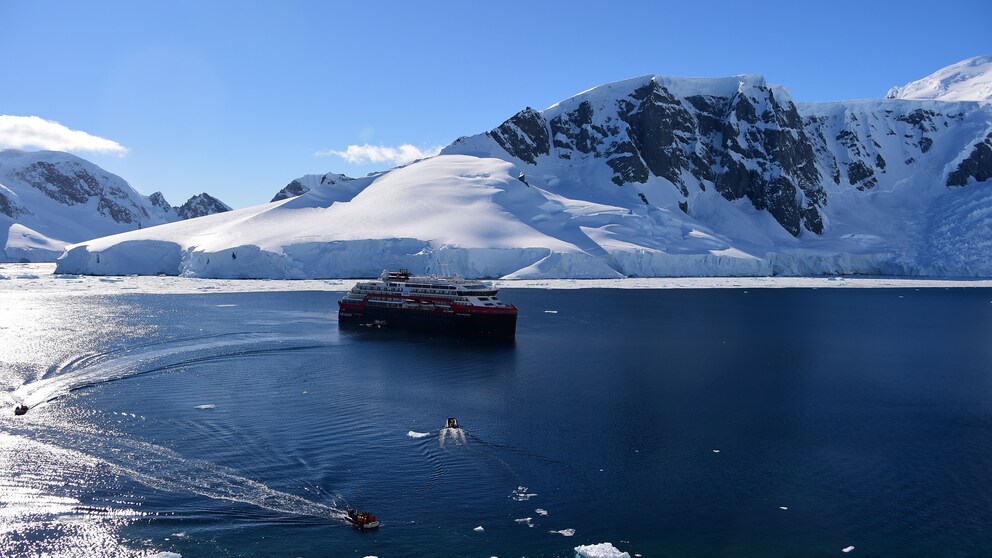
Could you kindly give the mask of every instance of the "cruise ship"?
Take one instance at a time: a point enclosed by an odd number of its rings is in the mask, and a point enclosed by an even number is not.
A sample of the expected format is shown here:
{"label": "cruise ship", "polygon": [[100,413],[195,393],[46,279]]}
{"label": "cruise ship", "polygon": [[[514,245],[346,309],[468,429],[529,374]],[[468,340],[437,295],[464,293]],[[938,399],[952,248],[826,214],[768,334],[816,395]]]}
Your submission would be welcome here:
{"label": "cruise ship", "polygon": [[358,282],[339,303],[339,322],[343,324],[440,332],[463,335],[479,335],[514,336],[518,311],[515,306],[504,303],[497,298],[497,289],[488,283],[459,277],[419,276],[411,275],[406,269],[396,272],[384,271],[378,281]]}

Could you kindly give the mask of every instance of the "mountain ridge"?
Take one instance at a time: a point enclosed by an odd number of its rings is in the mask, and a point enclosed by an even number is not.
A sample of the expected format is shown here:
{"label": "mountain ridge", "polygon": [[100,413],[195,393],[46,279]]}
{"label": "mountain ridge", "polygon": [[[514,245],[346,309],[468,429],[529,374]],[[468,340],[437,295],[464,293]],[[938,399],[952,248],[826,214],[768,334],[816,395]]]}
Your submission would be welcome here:
{"label": "mountain ridge", "polygon": [[[992,106],[971,102],[880,100],[796,103],[787,90],[754,75],[707,79],[650,75],[596,87],[539,111],[527,107],[488,132],[459,138],[435,157],[355,180],[337,175],[309,175],[291,183],[279,201],[187,223],[178,223],[96,240],[71,247],[59,262],[60,273],[162,273],[204,277],[261,277],[284,278],[376,276],[383,268],[405,267],[423,274],[445,270],[471,277],[543,278],[550,277],[872,274],[916,276],[992,276],[992,194]],[[155,255],[136,259],[137,249]]]}
{"label": "mountain ridge", "polygon": [[219,210],[224,205],[192,204],[197,198],[191,198],[189,207],[171,208],[160,191],[144,197],[122,178],[76,155],[55,151],[0,150],[0,261],[54,261],[69,244],[129,230],[158,225]]}

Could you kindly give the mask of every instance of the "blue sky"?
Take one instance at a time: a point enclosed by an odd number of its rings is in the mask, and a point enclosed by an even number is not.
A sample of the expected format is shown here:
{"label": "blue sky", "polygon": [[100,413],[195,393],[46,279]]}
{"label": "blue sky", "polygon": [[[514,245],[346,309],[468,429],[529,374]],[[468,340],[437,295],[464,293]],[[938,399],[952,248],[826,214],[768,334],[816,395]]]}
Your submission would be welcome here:
{"label": "blue sky", "polygon": [[409,145],[425,151],[494,127],[527,105],[539,109],[596,85],[645,74],[715,77],[754,72],[789,88],[797,102],[882,97],[890,86],[903,84],[967,57],[992,53],[992,3],[987,0],[930,2],[621,2],[363,2],[65,2],[0,0],[0,115],[34,116],[117,143],[126,153],[73,151],[128,180],[142,194],[160,190],[173,205],[205,190],[237,208],[262,203],[296,176],[333,171],[356,176],[391,167],[392,163],[353,162],[329,152],[365,145],[387,148]]}

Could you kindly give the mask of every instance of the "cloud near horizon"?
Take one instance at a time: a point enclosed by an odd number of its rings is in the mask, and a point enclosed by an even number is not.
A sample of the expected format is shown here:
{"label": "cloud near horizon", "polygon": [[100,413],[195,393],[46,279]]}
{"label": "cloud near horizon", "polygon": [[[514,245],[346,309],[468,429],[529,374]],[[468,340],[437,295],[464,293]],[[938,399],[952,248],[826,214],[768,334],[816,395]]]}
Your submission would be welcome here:
{"label": "cloud near horizon", "polygon": [[420,159],[436,155],[440,152],[441,146],[421,149],[409,144],[404,144],[396,147],[365,145],[349,145],[344,151],[332,150],[319,151],[314,154],[319,157],[337,156],[352,164],[379,163],[404,164]]}
{"label": "cloud near horizon", "polygon": [[57,122],[48,120],[35,116],[0,115],[0,148],[22,149],[28,147],[58,151],[108,153],[123,156],[127,153],[128,149],[115,141],[92,135],[82,131],[71,129]]}

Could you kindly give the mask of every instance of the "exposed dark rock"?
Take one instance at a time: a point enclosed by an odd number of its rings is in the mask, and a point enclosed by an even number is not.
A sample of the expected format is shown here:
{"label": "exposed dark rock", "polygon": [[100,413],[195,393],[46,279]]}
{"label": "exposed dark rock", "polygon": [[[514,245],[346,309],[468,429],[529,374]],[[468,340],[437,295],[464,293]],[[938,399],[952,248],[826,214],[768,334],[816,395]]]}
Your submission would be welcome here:
{"label": "exposed dark rock", "polygon": [[110,216],[115,221],[119,223],[125,223],[130,224],[139,222],[134,213],[123,207],[115,201],[106,197],[101,196],[96,209],[102,214]]}
{"label": "exposed dark rock", "polygon": [[185,203],[177,209],[177,214],[179,218],[184,220],[229,211],[232,209],[216,198],[205,193],[193,196]]}
{"label": "exposed dark rock", "polygon": [[649,171],[638,154],[636,149],[631,142],[627,141],[618,145],[615,149],[615,155],[611,158],[607,160],[607,163],[616,173],[612,179],[614,183],[620,186],[627,182],[633,182],[642,183],[646,182],[649,176]]}
{"label": "exposed dark rock", "polygon": [[848,165],[848,179],[849,183],[856,186],[859,190],[863,191],[874,186],[874,181],[866,181],[866,179],[874,176],[874,170],[863,162],[859,160],[853,162]]}
{"label": "exposed dark rock", "polygon": [[823,231],[823,227],[822,216],[815,206],[814,207],[810,201],[801,209],[801,220],[804,227],[811,232],[817,234],[821,234]]}
{"label": "exposed dark rock", "polygon": [[917,109],[909,113],[897,117],[897,120],[911,124],[919,128],[923,131],[936,131],[937,129],[932,119],[938,116],[938,113],[925,109]]}
{"label": "exposed dark rock", "polygon": [[23,212],[15,205],[9,199],[6,195],[0,192],[0,213],[14,219]]}
{"label": "exposed dark rock", "polygon": [[637,152],[653,175],[665,178],[678,187],[684,196],[689,194],[681,179],[681,172],[687,165],[686,156],[683,151],[692,140],[695,129],[695,119],[669,91],[652,80],[650,83],[634,91],[631,97],[640,102],[636,104],[628,103],[621,106],[620,118],[629,125],[629,136]]}
{"label": "exposed dark rock", "polygon": [[511,118],[489,133],[492,138],[511,155],[534,165],[537,156],[549,154],[550,147],[547,124],[542,115],[529,107]]}
{"label": "exposed dark rock", "polygon": [[[272,198],[271,202],[273,202],[301,195],[309,191],[309,189],[303,183],[298,180],[294,180],[283,188]],[[322,177],[322,185],[325,179]]]}
{"label": "exposed dark rock", "polygon": [[[828,202],[823,183],[829,181],[841,186],[844,174],[849,184],[861,191],[873,189],[890,169],[887,150],[876,138],[904,133],[906,148],[917,147],[925,154],[933,148],[932,132],[953,116],[933,110],[903,105],[863,116],[855,111],[827,112],[803,117],[797,106],[777,89],[760,85],[742,85],[738,92],[724,96],[702,95],[678,96],[658,79],[646,79],[613,102],[579,98],[547,117],[527,108],[487,135],[523,163],[536,164],[537,158],[547,155],[578,165],[589,158],[602,159],[613,172],[610,180],[617,185],[648,182],[652,177],[664,178],[688,199],[690,188],[706,189],[710,184],[728,200],[748,199],[757,209],[768,211],[787,231],[797,236],[805,230],[820,235],[825,227],[822,209]],[[966,162],[948,178],[949,184],[969,180],[961,176],[983,176],[982,169],[984,148],[977,147],[973,162]]]}
{"label": "exposed dark rock", "polygon": [[92,197],[100,195],[101,190],[95,178],[89,175],[85,170],[77,169],[71,174],[67,174],[58,166],[46,161],[39,161],[30,165],[23,170],[15,173],[19,179],[44,193],[49,197],[66,205],[84,204]]}
{"label": "exposed dark rock", "polygon": [[954,171],[949,174],[947,180],[947,186],[966,186],[973,177],[976,182],[984,182],[992,178],[992,133],[989,133],[982,142],[977,143],[968,157],[963,160]]}
{"label": "exposed dark rock", "polygon": [[[787,231],[797,237],[808,222],[810,232],[822,232],[822,220],[817,207],[826,203],[826,195],[822,188],[812,141],[803,127],[803,123],[793,103],[779,104],[772,91],[766,88],[756,88],[757,92],[765,95],[762,102],[741,93],[734,98],[732,116],[725,122],[722,147],[728,152],[737,153],[736,157],[723,156],[724,172],[716,179],[716,188],[728,199],[748,198],[758,210],[768,210]],[[767,106],[759,117],[754,102],[761,102]],[[797,190],[802,190],[808,202],[800,209],[800,197]],[[750,161],[750,168],[742,161]]]}
{"label": "exposed dark rock", "polygon": [[172,209],[171,205],[168,203],[161,192],[155,192],[149,196],[149,200],[153,205],[161,208],[166,211]]}

